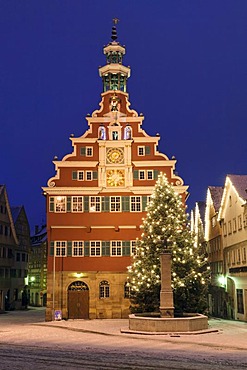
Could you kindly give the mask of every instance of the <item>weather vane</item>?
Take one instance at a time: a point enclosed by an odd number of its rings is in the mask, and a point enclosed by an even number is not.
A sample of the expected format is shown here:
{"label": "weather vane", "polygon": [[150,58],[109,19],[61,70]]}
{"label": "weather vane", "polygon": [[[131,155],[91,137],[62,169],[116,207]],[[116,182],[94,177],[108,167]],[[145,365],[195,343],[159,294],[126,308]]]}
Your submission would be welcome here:
{"label": "weather vane", "polygon": [[114,25],[117,25],[119,21],[119,19],[117,18],[113,18],[113,21]]}

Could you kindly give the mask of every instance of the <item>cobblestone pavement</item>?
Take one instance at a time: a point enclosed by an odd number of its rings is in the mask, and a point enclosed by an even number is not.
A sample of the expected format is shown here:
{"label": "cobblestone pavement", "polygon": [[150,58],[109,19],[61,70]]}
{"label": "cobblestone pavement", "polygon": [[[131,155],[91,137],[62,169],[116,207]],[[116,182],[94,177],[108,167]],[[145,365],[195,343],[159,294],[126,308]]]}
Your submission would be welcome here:
{"label": "cobblestone pavement", "polygon": [[247,323],[214,319],[209,320],[209,327],[218,330],[216,332],[194,335],[148,335],[124,334],[119,331],[128,328],[128,320],[65,320],[49,322],[44,322],[44,309],[31,309],[27,311],[15,311],[0,315],[0,369],[24,370],[57,369],[167,369],[197,369],[210,370],[225,369],[237,370],[247,369]]}

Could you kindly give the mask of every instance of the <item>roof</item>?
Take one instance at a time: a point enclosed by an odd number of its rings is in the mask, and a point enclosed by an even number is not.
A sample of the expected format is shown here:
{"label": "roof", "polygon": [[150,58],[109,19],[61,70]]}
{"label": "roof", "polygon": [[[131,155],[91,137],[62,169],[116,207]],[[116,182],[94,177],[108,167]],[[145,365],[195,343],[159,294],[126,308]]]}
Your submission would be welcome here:
{"label": "roof", "polygon": [[22,207],[23,206],[18,206],[12,207],[11,205],[10,209],[11,208],[12,217],[15,224],[16,222],[18,217],[21,211]]}
{"label": "roof", "polygon": [[223,193],[224,188],[219,186],[210,186],[208,187],[211,194],[211,196],[214,206],[216,212],[218,212],[220,207]]}
{"label": "roof", "polygon": [[244,200],[247,199],[247,175],[227,175],[227,176],[230,180],[235,188],[240,197]]}

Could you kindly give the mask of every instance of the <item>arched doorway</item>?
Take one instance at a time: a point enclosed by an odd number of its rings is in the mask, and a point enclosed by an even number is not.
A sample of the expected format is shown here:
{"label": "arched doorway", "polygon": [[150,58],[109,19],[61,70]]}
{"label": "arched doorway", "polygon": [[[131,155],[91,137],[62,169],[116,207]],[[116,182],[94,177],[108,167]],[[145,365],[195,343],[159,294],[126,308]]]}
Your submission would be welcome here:
{"label": "arched doorway", "polygon": [[72,283],[71,283],[68,288],[68,318],[71,319],[89,319],[89,289],[87,285],[83,282],[81,281],[76,281]]}

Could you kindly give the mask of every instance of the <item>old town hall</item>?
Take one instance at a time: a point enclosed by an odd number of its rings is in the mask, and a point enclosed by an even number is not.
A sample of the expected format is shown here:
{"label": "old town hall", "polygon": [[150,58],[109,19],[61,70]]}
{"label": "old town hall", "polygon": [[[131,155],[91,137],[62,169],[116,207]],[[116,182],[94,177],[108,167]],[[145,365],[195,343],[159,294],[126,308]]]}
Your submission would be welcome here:
{"label": "old town hall", "polygon": [[42,188],[46,197],[47,213],[48,258],[47,275],[47,299],[46,320],[53,320],[55,313],[60,312],[63,318],[85,319],[104,318],[126,318],[129,313],[129,290],[127,284],[127,267],[131,262],[131,257],[135,252],[135,240],[142,235],[140,227],[145,210],[159,173],[164,172],[170,182],[185,201],[188,187],[183,184],[183,180],[175,174],[176,159],[170,159],[158,150],[159,135],[149,136],[142,127],[144,116],[131,109],[127,89],[127,82],[130,75],[130,68],[123,65],[125,49],[117,40],[116,22],[112,29],[111,41],[103,50],[107,63],[98,69],[103,85],[99,108],[86,117],[89,129],[79,137],[71,137],[72,153],[65,155],[62,160],[54,160],[56,174],[48,180],[47,186]]}

